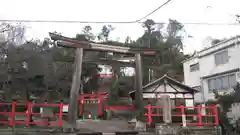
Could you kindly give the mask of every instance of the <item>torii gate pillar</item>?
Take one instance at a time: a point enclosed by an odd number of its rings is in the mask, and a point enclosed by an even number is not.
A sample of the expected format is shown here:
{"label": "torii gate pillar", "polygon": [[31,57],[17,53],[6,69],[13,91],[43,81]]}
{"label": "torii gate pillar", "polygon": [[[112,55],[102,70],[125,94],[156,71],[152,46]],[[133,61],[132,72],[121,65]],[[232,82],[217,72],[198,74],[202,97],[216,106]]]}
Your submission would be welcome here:
{"label": "torii gate pillar", "polygon": [[72,84],[70,93],[69,104],[67,119],[69,124],[71,124],[72,128],[77,128],[75,127],[77,118],[78,99],[79,97],[79,92],[81,81],[82,68],[83,58],[83,48],[76,48],[75,66],[75,69],[74,74],[72,80]]}
{"label": "torii gate pillar", "polygon": [[135,97],[135,104],[137,108],[138,109],[142,109],[143,105],[143,98],[142,91],[143,93],[142,84],[142,66],[141,57],[140,53],[136,53],[135,56],[135,83],[136,87],[134,88],[136,88]]}

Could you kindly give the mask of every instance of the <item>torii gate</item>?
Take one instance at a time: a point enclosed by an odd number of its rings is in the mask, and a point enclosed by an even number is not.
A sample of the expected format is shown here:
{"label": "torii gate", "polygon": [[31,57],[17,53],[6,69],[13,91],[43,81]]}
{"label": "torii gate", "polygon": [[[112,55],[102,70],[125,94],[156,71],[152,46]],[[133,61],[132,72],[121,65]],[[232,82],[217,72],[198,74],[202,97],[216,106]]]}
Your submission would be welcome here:
{"label": "torii gate", "polygon": [[134,54],[135,56],[135,70],[136,90],[135,96],[136,100],[136,106],[139,110],[141,108],[143,100],[142,95],[142,69],[141,58],[141,54],[150,55],[154,55],[157,51],[158,50],[127,47],[109,45],[94,43],[93,42],[79,41],[75,39],[66,37],[52,33],[49,33],[51,39],[57,42],[57,45],[64,47],[72,48],[76,48],[76,60],[75,58],[76,68],[73,76],[73,80],[70,93],[70,97],[68,113],[68,122],[74,127],[75,127],[77,115],[77,109],[78,97],[81,80],[82,69],[83,57],[83,52],[84,50],[89,51],[97,51],[114,52],[126,54]]}

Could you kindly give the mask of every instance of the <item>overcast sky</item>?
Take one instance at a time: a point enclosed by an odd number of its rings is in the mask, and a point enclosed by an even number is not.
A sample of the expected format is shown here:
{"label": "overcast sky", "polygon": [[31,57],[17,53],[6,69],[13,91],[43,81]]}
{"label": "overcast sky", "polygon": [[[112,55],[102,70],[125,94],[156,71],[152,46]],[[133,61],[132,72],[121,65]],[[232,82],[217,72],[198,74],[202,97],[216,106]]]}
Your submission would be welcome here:
{"label": "overcast sky", "polygon": [[[0,19],[39,20],[57,20],[80,21],[131,21],[139,19],[166,1],[167,0],[147,0],[149,1],[141,0],[1,0]],[[158,22],[167,22],[169,18],[175,19],[181,22],[198,22],[221,23],[235,23],[235,19],[234,15],[238,13],[240,14],[240,0],[172,0],[170,3],[150,16],[148,18]],[[214,38],[226,38],[240,34],[240,26],[221,26],[193,25],[185,24],[186,35],[190,35],[194,38],[187,38],[184,40],[185,52],[191,52],[194,50],[198,50],[202,48],[206,38],[210,36]],[[85,24],[43,23],[24,23],[28,26],[27,33],[28,38],[38,38],[42,39],[47,36],[48,32],[56,31],[61,33],[66,36],[75,36]],[[143,32],[140,24],[112,24],[116,28],[110,36],[114,39],[120,39],[120,42],[124,40],[127,35],[135,39],[140,36]],[[100,31],[102,24],[91,24],[95,33],[101,32]]]}

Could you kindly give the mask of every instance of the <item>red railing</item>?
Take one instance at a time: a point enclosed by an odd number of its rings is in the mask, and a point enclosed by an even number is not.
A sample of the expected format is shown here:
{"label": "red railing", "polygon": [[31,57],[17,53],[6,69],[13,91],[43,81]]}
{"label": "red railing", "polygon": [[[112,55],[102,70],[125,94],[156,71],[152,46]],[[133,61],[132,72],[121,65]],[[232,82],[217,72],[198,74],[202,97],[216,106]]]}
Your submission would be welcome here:
{"label": "red railing", "polygon": [[[189,125],[202,126],[209,125],[214,126],[219,125],[219,123],[217,111],[217,107],[215,105],[213,106],[203,106],[200,105],[191,107],[181,106],[175,106],[170,108],[173,109],[177,109],[179,110],[178,113],[172,113],[172,116],[181,117],[182,117],[182,124],[185,125]],[[153,113],[153,109],[161,109],[164,107],[160,106],[155,106],[147,105],[145,108],[147,109],[147,113],[145,113],[145,116],[147,116],[147,120],[149,125],[151,125],[153,121],[152,118],[152,117],[157,116],[162,116],[162,114],[160,114],[161,111],[158,111],[159,113]],[[197,122],[195,123],[187,123],[186,121],[186,117],[197,117]],[[212,117],[214,122],[203,122],[203,117]],[[196,113],[191,113],[193,114],[186,113],[186,109],[190,109],[192,110],[196,109]],[[204,114],[201,113],[202,108],[203,109],[209,109],[207,110],[211,112],[210,113]]]}
{"label": "red railing", "polygon": [[98,74],[97,76],[101,78],[111,78],[115,76],[112,74]]}
{"label": "red railing", "polygon": [[[0,115],[6,115],[11,120],[5,120],[0,121],[1,124],[8,124],[8,125],[13,127],[14,126],[17,124],[22,124],[27,126],[34,125],[44,125],[42,126],[51,125],[55,125],[62,126],[63,124],[62,115],[63,117],[63,107],[64,105],[62,103],[58,104],[46,104],[48,103],[42,104],[38,104],[30,102],[24,103],[18,103],[14,101],[15,102],[9,103],[0,103],[0,105],[6,107],[6,108],[9,107],[11,108],[11,111],[4,111],[0,112]],[[47,121],[43,119],[36,121],[31,121],[31,117],[35,115],[39,115],[41,118],[41,111],[40,113],[36,113],[32,112],[32,108],[34,107],[59,107],[59,112],[55,113],[54,115],[58,116],[57,121]],[[22,106],[26,108],[26,111],[24,112],[16,112],[16,107],[19,107]],[[14,118],[18,115],[24,115],[25,120],[23,121],[17,120]]]}
{"label": "red railing", "polygon": [[106,106],[105,109],[108,110],[135,110],[137,109],[133,106]]}
{"label": "red railing", "polygon": [[85,94],[81,94],[79,97],[79,116],[81,117],[83,114],[83,106],[85,103],[85,101],[91,101],[89,102],[97,101],[98,109],[98,117],[101,117],[103,114],[103,109],[109,110],[135,110],[135,107],[133,106],[106,106],[103,108],[103,106],[105,99],[108,95],[107,91],[102,93],[95,93]]}

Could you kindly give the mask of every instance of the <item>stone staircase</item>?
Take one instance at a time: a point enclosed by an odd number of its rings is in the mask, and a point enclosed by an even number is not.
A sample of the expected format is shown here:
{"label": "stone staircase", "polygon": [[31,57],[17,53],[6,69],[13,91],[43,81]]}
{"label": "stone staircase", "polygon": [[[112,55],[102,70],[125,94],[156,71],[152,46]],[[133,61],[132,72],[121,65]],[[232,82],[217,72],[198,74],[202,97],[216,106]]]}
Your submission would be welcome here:
{"label": "stone staircase", "polygon": [[88,130],[94,132],[107,132],[107,133],[123,131],[127,131],[132,130],[128,128],[128,124],[127,121],[119,120],[87,120],[81,121],[83,120],[78,120],[77,122],[77,126],[82,129]]}

